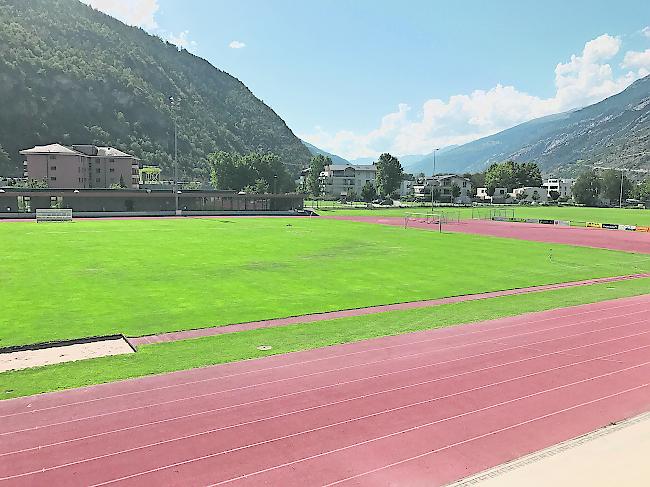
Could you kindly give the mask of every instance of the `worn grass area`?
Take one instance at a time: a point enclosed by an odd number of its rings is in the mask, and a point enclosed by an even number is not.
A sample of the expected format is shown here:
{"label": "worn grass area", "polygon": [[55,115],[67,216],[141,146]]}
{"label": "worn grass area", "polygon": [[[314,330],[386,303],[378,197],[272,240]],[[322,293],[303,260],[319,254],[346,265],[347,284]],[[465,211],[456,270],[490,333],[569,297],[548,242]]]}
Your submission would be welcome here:
{"label": "worn grass area", "polygon": [[[534,218],[598,222],[646,226],[650,226],[650,210],[645,209],[572,207],[534,206],[509,206],[507,210],[514,210],[516,218]],[[320,213],[325,215],[389,216],[402,217],[405,213],[418,212],[431,212],[431,207],[401,208],[378,208],[373,210],[332,207],[323,207]],[[475,208],[472,212],[472,208],[434,207],[434,213],[445,213],[461,219],[468,219],[481,213],[485,215],[489,214],[489,207]]]}
{"label": "worn grass area", "polygon": [[645,256],[613,251],[554,245],[551,259],[548,244],[471,235],[405,231],[396,227],[312,218],[233,218],[229,219],[199,219],[92,221],[53,224],[15,223],[0,224],[0,346],[115,333],[123,333],[130,336],[398,302],[409,301],[649,271],[650,260]]}
{"label": "worn grass area", "polygon": [[[391,312],[274,328],[261,329],[184,341],[142,346],[136,354],[114,356],[11,372],[0,373],[0,398],[9,398],[185,369],[321,347],[379,337],[516,315],[525,313],[643,294],[650,290],[650,279],[632,280],[481,300],[426,308]],[[272,351],[260,352],[256,347],[263,344],[272,346]]]}

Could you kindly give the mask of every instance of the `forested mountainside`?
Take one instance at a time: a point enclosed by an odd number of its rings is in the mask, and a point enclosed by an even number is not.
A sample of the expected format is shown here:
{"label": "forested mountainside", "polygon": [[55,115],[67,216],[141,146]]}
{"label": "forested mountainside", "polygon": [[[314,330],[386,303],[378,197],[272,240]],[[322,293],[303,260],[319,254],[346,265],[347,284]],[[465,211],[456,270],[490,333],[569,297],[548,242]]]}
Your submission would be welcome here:
{"label": "forested mountainside", "polygon": [[[160,164],[165,174],[170,175],[173,155],[173,117],[178,121],[179,164],[182,177],[208,180],[207,155],[217,150],[241,153],[259,151],[276,153],[294,175],[310,158],[309,151],[273,110],[253,95],[243,83],[200,58],[138,28],[128,26],[75,0],[0,0],[0,144],[9,155],[9,160],[0,156],[0,175],[21,175],[22,158],[17,151],[31,146],[58,142],[64,144],[90,143],[115,147],[135,155],[147,163]],[[169,100],[170,95],[181,101],[172,111]]]}

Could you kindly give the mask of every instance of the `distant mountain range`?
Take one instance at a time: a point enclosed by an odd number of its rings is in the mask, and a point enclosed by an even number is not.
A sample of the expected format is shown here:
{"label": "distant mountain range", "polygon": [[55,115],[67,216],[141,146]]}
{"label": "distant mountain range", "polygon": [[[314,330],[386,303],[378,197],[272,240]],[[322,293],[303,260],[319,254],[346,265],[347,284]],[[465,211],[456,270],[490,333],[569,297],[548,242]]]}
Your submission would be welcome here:
{"label": "distant mountain range", "polygon": [[[544,173],[571,176],[588,166],[623,167],[633,169],[650,169],[650,75],[635,82],[622,92],[595,104],[576,110],[535,119],[498,133],[460,146],[444,153],[439,151],[437,160],[439,171],[458,172],[471,172],[482,171],[490,164],[508,159],[538,163]],[[418,168],[426,167],[427,161],[423,162]]]}
{"label": "distant mountain range", "polygon": [[330,153],[319,148],[303,140],[301,141],[306,147],[312,155],[322,155],[330,158],[334,164],[348,164],[349,161],[337,155]]}
{"label": "distant mountain range", "polygon": [[[490,164],[510,159],[517,161],[538,163],[545,174],[554,174],[560,176],[573,176],[589,166],[614,167],[650,170],[650,75],[631,84],[627,89],[600,102],[583,108],[532,120],[490,136],[479,139],[463,145],[446,147],[438,151],[436,159],[436,173],[448,172],[457,173],[484,171]],[[424,155],[404,155],[399,157],[406,172],[431,174],[434,153]],[[377,158],[358,158],[350,162],[358,164],[369,164]]]}

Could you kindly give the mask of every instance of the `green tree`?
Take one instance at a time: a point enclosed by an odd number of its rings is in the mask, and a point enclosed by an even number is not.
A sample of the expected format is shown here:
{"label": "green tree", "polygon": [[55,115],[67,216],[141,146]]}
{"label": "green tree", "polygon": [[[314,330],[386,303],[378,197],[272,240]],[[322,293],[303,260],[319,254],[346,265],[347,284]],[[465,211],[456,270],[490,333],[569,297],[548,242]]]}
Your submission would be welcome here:
{"label": "green tree", "polygon": [[268,182],[265,180],[260,178],[255,181],[254,191],[258,194],[268,194],[270,190],[270,186]]}
{"label": "green tree", "polygon": [[621,178],[622,180],[622,201],[626,200],[630,195],[632,188],[632,184],[622,171],[618,171],[613,169],[609,169],[602,172],[602,184],[601,188],[602,195],[610,201],[610,203],[618,203],[621,196]]}
{"label": "green tree", "polygon": [[511,191],[515,185],[515,163],[512,161],[507,161],[505,162],[492,164],[487,170],[485,174],[485,185],[488,195],[493,196],[496,188],[501,187],[507,188],[508,191]]}
{"label": "green tree", "polygon": [[371,181],[367,181],[362,188],[361,193],[361,197],[364,202],[369,202],[373,201],[376,197],[377,193],[374,186]]}
{"label": "green tree", "polygon": [[596,206],[598,202],[598,197],[600,190],[600,181],[594,170],[588,170],[579,175],[574,184],[572,190],[573,197],[576,203],[591,206]]}
{"label": "green tree", "polygon": [[535,163],[522,163],[520,164],[514,163],[514,167],[515,185],[519,187],[541,187],[543,183],[541,172],[538,165]]}
{"label": "green tree", "polygon": [[549,190],[549,197],[554,201],[558,200],[560,196],[560,194],[559,192],[555,190],[551,190],[550,192]]}
{"label": "green tree", "polygon": [[5,169],[10,167],[12,163],[7,152],[5,151],[1,145],[0,146],[0,170],[4,171]]}
{"label": "green tree", "polygon": [[380,157],[376,164],[377,168],[376,175],[376,184],[377,192],[383,196],[388,196],[399,188],[400,184],[404,177],[403,168],[398,159],[388,153],[383,153]]}
{"label": "green tree", "polygon": [[[518,187],[541,187],[543,183],[540,169],[536,163],[517,163],[511,160],[491,165],[485,173],[484,184],[490,197],[494,194],[495,188],[500,187],[506,188],[509,192]],[[481,182],[477,178],[477,183]],[[480,186],[475,184],[474,187]]]}
{"label": "green tree", "polygon": [[276,186],[279,192],[292,191],[294,187],[293,179],[277,155],[270,153],[253,152],[245,155],[241,155],[233,152],[225,152],[221,151],[209,155],[208,160],[210,167],[210,182],[215,189],[232,190],[239,191],[248,186],[255,188],[258,180],[264,181],[266,187]]}
{"label": "green tree", "polygon": [[650,178],[648,178],[636,185],[633,191],[632,195],[633,197],[642,201],[646,201],[650,200]]}
{"label": "green tree", "polygon": [[320,196],[321,192],[320,179],[320,174],[324,169],[324,167],[332,164],[331,158],[319,154],[312,157],[310,161],[309,170],[307,177],[307,192],[313,196],[316,197]]}

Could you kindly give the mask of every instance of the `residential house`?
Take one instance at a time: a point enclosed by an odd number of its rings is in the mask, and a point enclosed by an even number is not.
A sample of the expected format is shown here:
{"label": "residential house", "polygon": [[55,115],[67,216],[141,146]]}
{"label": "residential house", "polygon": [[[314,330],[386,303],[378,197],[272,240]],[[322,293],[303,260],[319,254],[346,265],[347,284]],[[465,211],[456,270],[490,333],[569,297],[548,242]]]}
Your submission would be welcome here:
{"label": "residential house", "polygon": [[547,202],[548,196],[546,188],[542,187],[522,187],[514,189],[512,195],[516,200],[520,202],[541,203]]}
{"label": "residential house", "polygon": [[548,198],[551,196],[551,191],[554,191],[558,193],[560,197],[572,198],[572,188],[575,182],[575,179],[571,179],[549,178],[543,183],[543,187],[546,189]]}
{"label": "residential house", "polygon": [[[419,178],[417,182],[413,187],[415,196],[423,200],[429,200],[431,197],[431,190],[438,193],[437,201],[447,203],[464,204],[471,203],[472,199],[472,184],[470,179],[457,175],[450,174],[444,175],[428,176],[424,178]],[[459,196],[453,198],[453,189],[456,185],[460,191]]]}
{"label": "residential house", "polygon": [[139,159],[134,156],[111,147],[101,147],[93,145],[80,145],[64,146],[56,143],[43,146],[37,146],[19,152],[26,157],[24,163],[25,171],[24,176],[29,179],[44,180],[49,188],[84,189],[109,188],[116,185],[121,185],[126,188],[135,189],[139,188]]}
{"label": "residential house", "polygon": [[374,186],[377,168],[375,164],[369,165],[335,164],[326,166],[320,174],[320,178],[323,194],[336,197],[347,196],[353,191],[359,197],[364,186],[368,181]]}

